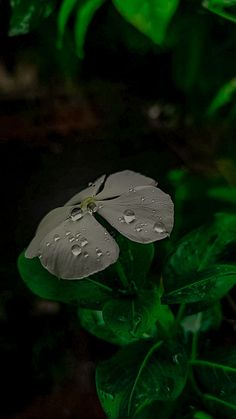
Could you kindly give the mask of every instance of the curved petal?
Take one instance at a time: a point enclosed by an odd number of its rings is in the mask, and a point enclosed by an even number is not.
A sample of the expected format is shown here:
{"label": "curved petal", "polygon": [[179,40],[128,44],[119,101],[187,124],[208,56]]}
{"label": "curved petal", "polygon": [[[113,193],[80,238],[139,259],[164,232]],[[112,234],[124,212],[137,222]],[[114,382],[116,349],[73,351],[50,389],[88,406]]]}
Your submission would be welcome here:
{"label": "curved petal", "polygon": [[79,279],[103,270],[117,260],[119,255],[119,247],[112,237],[108,233],[96,220],[92,215],[86,213],[80,220],[76,221],[69,219],[63,222],[46,236],[41,242],[40,249],[40,260],[43,266],[50,272],[60,278],[67,279]]}
{"label": "curved petal", "polygon": [[39,255],[39,252],[40,244],[43,238],[51,231],[59,225],[64,221],[70,216],[71,208],[72,207],[67,207],[63,206],[65,207],[60,207],[53,210],[48,213],[41,221],[37,228],[35,236],[31,242],[26,250],[25,255],[28,258],[32,258]]}
{"label": "curved petal", "polygon": [[101,200],[118,196],[129,191],[133,191],[135,187],[140,186],[146,186],[148,185],[153,186],[157,185],[157,182],[151,178],[147,177],[135,172],[128,170],[123,171],[119,172],[113,174],[108,177],[105,183],[104,188],[96,197],[97,199]]}
{"label": "curved petal", "polygon": [[103,183],[105,179],[106,175],[102,175],[102,176],[95,180],[95,181],[92,185],[85,189],[81,191],[75,195],[68,201],[67,201],[65,205],[75,205],[79,203],[84,199],[88,197],[92,197],[96,195],[99,189]]}
{"label": "curved petal", "polygon": [[173,227],[173,221],[174,208],[173,203],[169,195],[165,193],[158,188],[149,186],[144,187],[139,187],[135,188],[136,192],[128,192],[115,199],[106,201],[99,202],[99,208],[98,213],[103,217],[117,230],[122,234],[131,240],[142,243],[148,243],[163,239],[169,235]]}

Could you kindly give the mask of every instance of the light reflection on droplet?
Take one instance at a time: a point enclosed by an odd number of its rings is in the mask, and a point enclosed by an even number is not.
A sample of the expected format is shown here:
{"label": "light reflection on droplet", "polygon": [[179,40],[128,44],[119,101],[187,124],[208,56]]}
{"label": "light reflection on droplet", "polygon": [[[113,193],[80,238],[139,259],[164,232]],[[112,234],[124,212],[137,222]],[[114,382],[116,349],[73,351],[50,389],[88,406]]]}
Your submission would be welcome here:
{"label": "light reflection on droplet", "polygon": [[123,214],[125,222],[128,224],[132,223],[136,218],[135,215],[134,211],[129,209],[126,209]]}

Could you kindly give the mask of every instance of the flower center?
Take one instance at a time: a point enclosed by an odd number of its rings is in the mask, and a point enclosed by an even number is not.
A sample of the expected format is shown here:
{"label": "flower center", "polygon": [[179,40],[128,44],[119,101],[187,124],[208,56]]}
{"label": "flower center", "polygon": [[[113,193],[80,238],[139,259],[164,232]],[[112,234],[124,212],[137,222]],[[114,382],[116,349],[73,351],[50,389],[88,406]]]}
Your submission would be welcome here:
{"label": "flower center", "polygon": [[81,201],[80,205],[81,209],[85,211],[87,208],[87,211],[91,214],[97,211],[96,199],[93,197],[88,197]]}

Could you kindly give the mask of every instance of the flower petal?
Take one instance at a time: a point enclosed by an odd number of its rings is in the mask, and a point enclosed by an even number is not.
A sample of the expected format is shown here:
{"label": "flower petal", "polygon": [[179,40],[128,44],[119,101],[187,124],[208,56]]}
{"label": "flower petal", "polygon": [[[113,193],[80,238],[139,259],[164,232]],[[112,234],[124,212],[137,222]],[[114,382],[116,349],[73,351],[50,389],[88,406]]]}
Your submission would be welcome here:
{"label": "flower petal", "polygon": [[117,260],[119,255],[119,248],[117,244],[109,234],[96,220],[92,215],[86,213],[80,220],[76,221],[69,219],[63,222],[46,236],[41,242],[40,249],[40,260],[43,266],[50,272],[60,278],[67,279],[78,279],[83,278],[92,274],[103,270]]}
{"label": "flower petal", "polygon": [[157,182],[151,178],[147,177],[135,172],[128,170],[123,171],[119,172],[113,174],[108,177],[105,183],[104,188],[96,197],[97,199],[101,200],[118,196],[131,190],[131,191],[137,186],[142,186],[151,185],[156,186]]}
{"label": "flower petal", "polygon": [[158,188],[150,186],[145,186],[143,187],[136,187],[134,192],[130,192],[123,194],[116,199],[98,202],[100,207],[98,213],[103,217],[117,230],[122,234],[131,240],[142,243],[148,243],[163,239],[169,235],[173,227],[173,203],[169,195],[165,193]]}
{"label": "flower petal", "polygon": [[35,236],[31,242],[26,250],[25,255],[28,258],[32,258],[39,255],[39,252],[40,244],[43,238],[51,231],[59,225],[64,221],[70,216],[71,208],[72,207],[59,207],[49,212],[41,221],[37,228]]}
{"label": "flower petal", "polygon": [[84,199],[88,197],[94,197],[103,183],[105,179],[106,175],[102,175],[102,176],[95,180],[95,181],[92,185],[85,189],[81,191],[75,195],[68,201],[67,201],[65,205],[74,205],[79,203]]}

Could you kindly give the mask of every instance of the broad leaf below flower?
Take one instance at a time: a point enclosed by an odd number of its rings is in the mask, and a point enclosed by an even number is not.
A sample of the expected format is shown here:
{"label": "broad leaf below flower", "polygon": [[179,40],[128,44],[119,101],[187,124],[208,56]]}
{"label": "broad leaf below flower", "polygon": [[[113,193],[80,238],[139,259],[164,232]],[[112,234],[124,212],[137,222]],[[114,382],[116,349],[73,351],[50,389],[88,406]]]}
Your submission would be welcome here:
{"label": "broad leaf below flower", "polygon": [[217,214],[213,223],[202,227],[190,233],[184,237],[175,250],[170,256],[165,267],[163,275],[165,292],[162,299],[163,303],[195,303],[200,302],[206,304],[213,303],[225,295],[236,283],[236,265],[235,260],[236,238],[236,216],[232,214]]}
{"label": "broad leaf below flower", "polygon": [[183,349],[175,343],[165,344],[161,341],[156,342],[152,340],[140,341],[129,345],[121,349],[113,358],[98,365],[96,375],[96,384],[99,397],[106,414],[109,419],[115,419],[132,418],[146,406],[156,400],[170,401],[175,399],[179,396],[183,389],[186,381],[187,367],[187,361]]}

